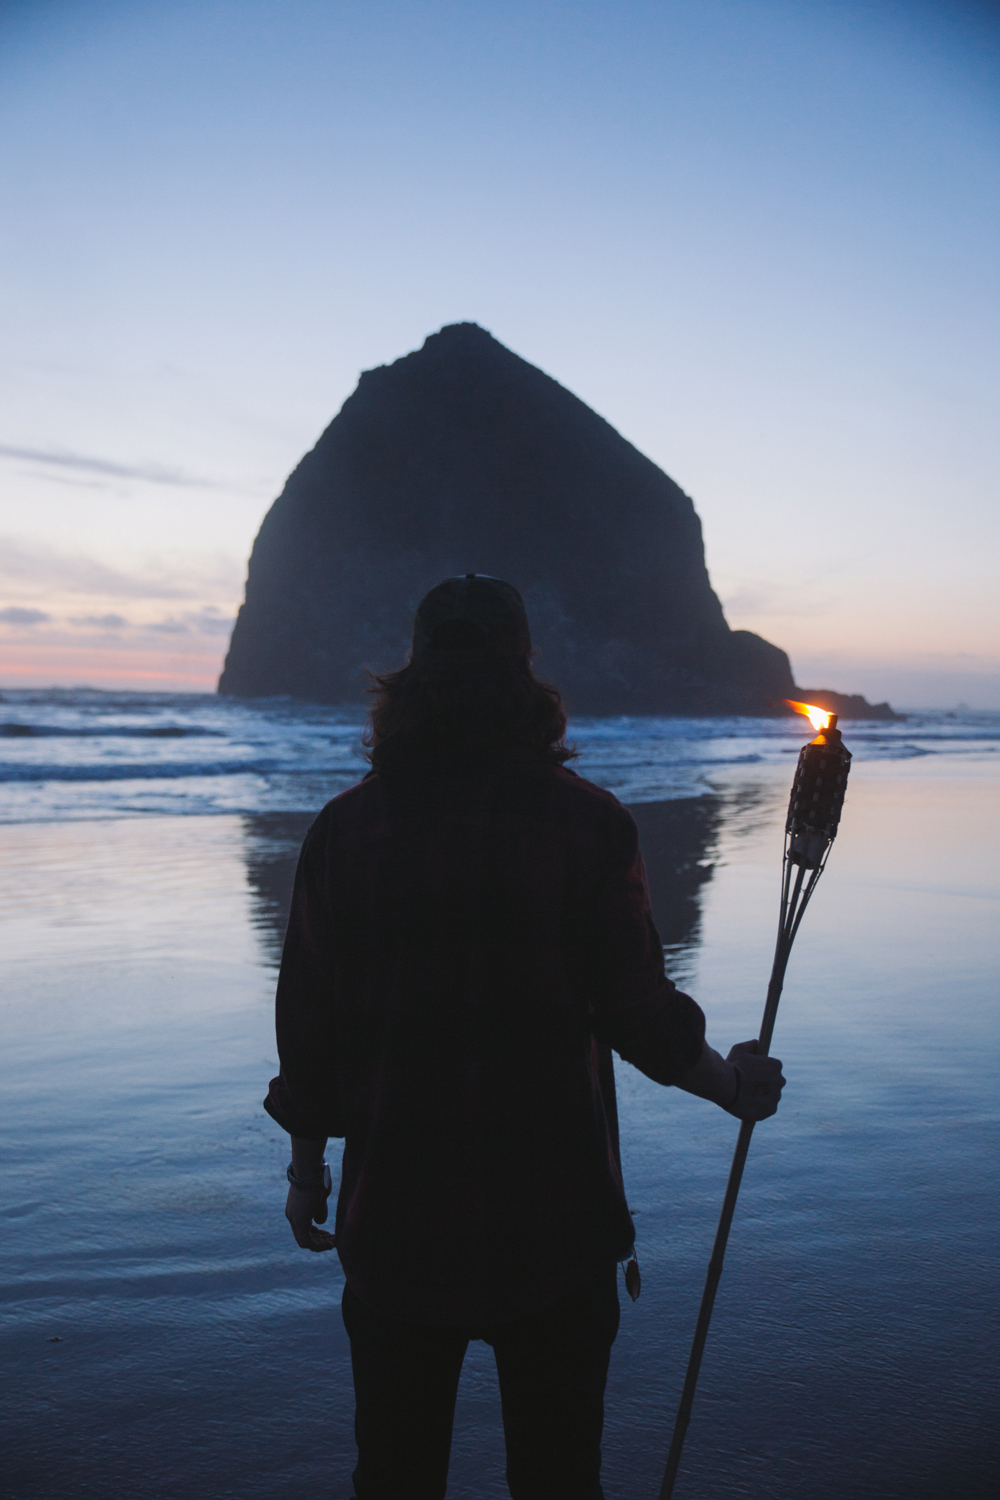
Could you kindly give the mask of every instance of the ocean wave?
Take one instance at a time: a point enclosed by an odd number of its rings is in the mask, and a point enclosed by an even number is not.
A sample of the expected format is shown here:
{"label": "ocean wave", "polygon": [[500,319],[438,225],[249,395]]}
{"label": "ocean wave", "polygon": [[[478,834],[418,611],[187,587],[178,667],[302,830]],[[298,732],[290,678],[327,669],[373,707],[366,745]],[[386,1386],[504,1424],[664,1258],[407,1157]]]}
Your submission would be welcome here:
{"label": "ocean wave", "polygon": [[[960,736],[956,731],[942,732],[935,731],[915,732],[910,728],[906,735],[905,743],[937,744],[952,748],[967,744],[1000,743],[1000,733],[987,730],[970,729]],[[878,733],[852,732],[851,725],[846,725],[843,731],[845,740],[857,741],[870,748],[888,747],[897,748],[904,742],[900,737]]]}
{"label": "ocean wave", "polygon": [[[362,753],[363,708],[327,707],[284,700],[244,702],[209,695],[4,691],[0,720],[0,823],[167,814],[245,813],[319,809],[333,794],[360,779],[368,768]],[[797,719],[694,719],[623,717],[572,720],[568,736],[581,753],[574,769],[629,803],[702,796],[732,777],[769,777],[768,767],[780,767],[782,780],[811,731]],[[928,757],[928,768],[975,757],[995,759],[1000,746],[1000,714],[911,713],[905,724],[845,722],[843,735],[857,762],[915,761]]]}
{"label": "ocean wave", "polygon": [[[269,778],[282,774],[293,777],[343,774],[343,762],[317,758],[289,760],[271,757],[217,761],[136,761],[126,760],[70,763],[0,762],[0,783],[97,783],[133,780],[184,780],[249,774]],[[630,781],[637,776],[703,774],[729,767],[756,765],[763,762],[764,756],[754,754],[696,758],[677,755],[664,762],[644,756],[615,764],[578,762],[581,775],[603,782],[616,773]],[[360,761],[354,769],[359,780],[369,767]]]}
{"label": "ocean wave", "polygon": [[130,780],[179,780],[252,774],[265,777],[286,768],[278,761],[270,760],[196,763],[190,762],[150,762],[144,763],[123,761],[107,764],[90,764],[50,765],[0,763],[0,783],[107,782]]}
{"label": "ocean wave", "polygon": [[170,739],[207,736],[225,738],[224,731],[201,726],[166,725],[162,726],[96,726],[67,727],[55,725],[24,724],[16,722],[0,723],[0,738],[137,738]]}

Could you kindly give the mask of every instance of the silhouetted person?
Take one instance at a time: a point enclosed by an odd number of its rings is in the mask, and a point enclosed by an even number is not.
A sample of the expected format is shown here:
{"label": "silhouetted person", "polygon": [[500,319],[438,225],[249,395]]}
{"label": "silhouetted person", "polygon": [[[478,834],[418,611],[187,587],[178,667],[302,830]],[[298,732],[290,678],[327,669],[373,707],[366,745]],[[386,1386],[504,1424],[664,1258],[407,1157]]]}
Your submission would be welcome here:
{"label": "silhouetted person", "polygon": [[[614,797],[566,769],[565,717],[557,691],[532,676],[528,624],[518,592],[501,581],[468,574],[434,588],[417,609],[411,663],[377,681],[369,733],[372,769],[360,784],[330,801],[308,833],[300,857],[278,986],[277,1030],[282,1073],[272,1082],[266,1109],[293,1137],[286,1215],[302,1248],[339,1251],[346,1279],[342,1312],[351,1343],[359,1456],[354,1481],[358,1500],[439,1500],[445,1494],[456,1389],[468,1339],[483,1338],[494,1348],[501,1391],[509,1489],[515,1500],[599,1500],[603,1392],[619,1315],[616,1263],[630,1257],[634,1238],[619,1165],[612,1048],[654,1080],[706,1097],[743,1119],[773,1115],[783,1083],[778,1060],[754,1056],[755,1041],[734,1047],[727,1060],[705,1045],[703,1012],[665,977],[634,821]],[[330,1179],[322,1156],[329,1136],[345,1140],[335,1239],[323,1230]]]}

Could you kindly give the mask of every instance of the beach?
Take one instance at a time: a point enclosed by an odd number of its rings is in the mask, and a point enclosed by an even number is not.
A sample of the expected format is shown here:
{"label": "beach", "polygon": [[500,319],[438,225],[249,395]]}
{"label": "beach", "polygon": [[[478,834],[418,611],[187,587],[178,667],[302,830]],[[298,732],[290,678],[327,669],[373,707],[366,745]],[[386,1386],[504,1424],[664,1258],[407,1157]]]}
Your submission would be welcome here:
{"label": "beach", "polygon": [[[2,1206],[6,1409],[0,1494],[9,1499],[221,1497],[351,1496],[353,1401],[337,1258],[299,1251],[283,1218],[288,1140],[260,1106],[276,1062],[272,1025],[274,980],[296,849],[315,809],[363,772],[355,718],[285,706],[237,720],[213,699],[4,697],[3,722],[38,729],[1,740],[5,820],[0,827],[5,1129]],[[755,1132],[676,1493],[685,1499],[988,1500],[1000,1482],[995,1416],[1000,1379],[993,1263],[996,1225],[1000,715],[936,716],[898,726],[841,726],[856,755],[841,832],[793,952],[773,1045],[789,1080],[779,1115]],[[723,1049],[757,1033],[773,948],[784,815],[795,754],[809,726],[595,721],[577,727],[583,773],[616,791],[637,815],[669,971],[707,1010],[709,1041]],[[609,1380],[604,1483],[609,1500],[657,1494],[737,1124],[722,1112],[617,1063],[624,1164],[644,1284],[638,1303],[625,1302]],[[460,1391],[449,1497],[505,1496],[499,1404],[490,1350],[471,1345]]]}

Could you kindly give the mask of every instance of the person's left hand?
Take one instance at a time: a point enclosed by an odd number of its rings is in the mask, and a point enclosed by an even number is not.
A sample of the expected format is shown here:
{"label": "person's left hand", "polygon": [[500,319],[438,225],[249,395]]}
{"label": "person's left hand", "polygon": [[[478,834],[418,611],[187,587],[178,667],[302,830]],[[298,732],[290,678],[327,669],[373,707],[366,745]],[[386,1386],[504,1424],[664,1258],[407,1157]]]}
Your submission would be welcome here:
{"label": "person's left hand", "polygon": [[336,1236],[314,1226],[327,1222],[328,1207],[326,1194],[322,1186],[309,1190],[289,1185],[285,1209],[285,1215],[289,1222],[297,1244],[301,1247],[316,1252],[324,1252],[336,1248]]}

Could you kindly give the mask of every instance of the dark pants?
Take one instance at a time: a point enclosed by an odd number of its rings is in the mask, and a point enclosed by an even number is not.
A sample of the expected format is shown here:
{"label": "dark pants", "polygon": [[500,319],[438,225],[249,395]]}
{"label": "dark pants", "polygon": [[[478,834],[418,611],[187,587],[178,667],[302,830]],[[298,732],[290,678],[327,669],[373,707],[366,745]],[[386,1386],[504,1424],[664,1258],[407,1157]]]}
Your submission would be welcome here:
{"label": "dark pants", "polygon": [[441,1500],[445,1496],[456,1395],[463,1360],[470,1338],[482,1338],[493,1347],[499,1379],[507,1457],[506,1479],[513,1500],[603,1500],[600,1477],[603,1400],[611,1347],[618,1329],[617,1268],[613,1265],[564,1300],[529,1318],[472,1329],[409,1324],[372,1312],[346,1287],[341,1308],[351,1345],[356,1402],[355,1427],[359,1456],[354,1478],[357,1500]]}

